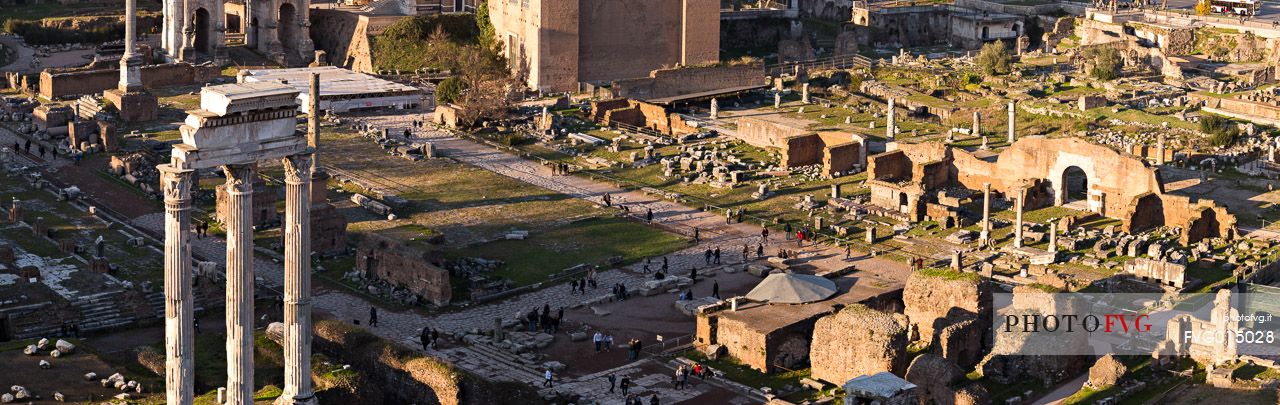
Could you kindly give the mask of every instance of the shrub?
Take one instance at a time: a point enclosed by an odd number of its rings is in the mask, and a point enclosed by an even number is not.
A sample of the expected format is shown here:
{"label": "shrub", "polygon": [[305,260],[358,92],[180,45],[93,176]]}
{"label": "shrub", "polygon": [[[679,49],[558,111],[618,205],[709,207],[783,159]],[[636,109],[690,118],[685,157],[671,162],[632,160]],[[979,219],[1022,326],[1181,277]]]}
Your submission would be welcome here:
{"label": "shrub", "polygon": [[466,90],[466,83],[456,77],[451,77],[442,81],[436,88],[436,98],[437,104],[449,104],[454,103],[460,99],[462,92]]}
{"label": "shrub", "polygon": [[1239,134],[1239,130],[1233,121],[1223,117],[1215,115],[1203,115],[1199,122],[1199,127],[1200,131],[1209,134],[1209,141],[1211,145],[1218,147],[1223,147],[1228,146],[1234,143]]}
{"label": "shrub", "polygon": [[1001,75],[1010,73],[1012,69],[1012,57],[1002,41],[998,40],[984,45],[975,59],[975,63],[980,71],[989,76],[994,75]]}
{"label": "shrub", "polygon": [[1100,80],[1111,80],[1116,78],[1122,66],[1122,60],[1117,49],[1109,47],[1096,47],[1086,50],[1084,57],[1090,61],[1091,66],[1088,72],[1090,76]]}
{"label": "shrub", "polygon": [[32,45],[48,45],[72,43],[99,43],[124,39],[124,23],[119,23],[78,30],[68,30],[41,26],[40,21],[33,21],[13,19],[6,19],[3,25],[3,31],[22,36],[26,43]]}

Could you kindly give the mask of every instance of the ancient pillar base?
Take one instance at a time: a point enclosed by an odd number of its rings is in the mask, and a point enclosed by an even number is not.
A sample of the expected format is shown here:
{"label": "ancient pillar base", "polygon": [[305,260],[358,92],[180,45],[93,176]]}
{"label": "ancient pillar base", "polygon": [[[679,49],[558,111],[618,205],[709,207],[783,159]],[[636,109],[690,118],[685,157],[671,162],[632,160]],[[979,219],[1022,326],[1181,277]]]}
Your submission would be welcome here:
{"label": "ancient pillar base", "polygon": [[274,401],[274,405],[318,405],[318,402],[315,396],[304,398],[296,396],[282,395]]}
{"label": "ancient pillar base", "polygon": [[126,92],[119,89],[104,90],[103,97],[114,105],[118,109],[120,118],[123,122],[138,122],[151,121],[156,119],[158,114],[158,101],[156,97],[145,90]]}

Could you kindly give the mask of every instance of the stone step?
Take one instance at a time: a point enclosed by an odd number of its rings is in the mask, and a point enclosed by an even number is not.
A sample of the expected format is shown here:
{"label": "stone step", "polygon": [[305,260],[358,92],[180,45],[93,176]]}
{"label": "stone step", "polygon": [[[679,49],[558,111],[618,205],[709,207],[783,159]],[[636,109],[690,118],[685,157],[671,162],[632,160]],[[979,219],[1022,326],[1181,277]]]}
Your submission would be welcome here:
{"label": "stone step", "polygon": [[[542,373],[522,363],[522,360],[514,355],[499,353],[500,349],[483,345],[474,345],[466,347],[465,353],[465,360],[459,363],[465,364],[469,361],[475,361],[490,367],[498,366],[510,375],[497,377],[506,377],[518,382],[534,382],[543,379]],[[477,370],[487,374],[488,370]]]}

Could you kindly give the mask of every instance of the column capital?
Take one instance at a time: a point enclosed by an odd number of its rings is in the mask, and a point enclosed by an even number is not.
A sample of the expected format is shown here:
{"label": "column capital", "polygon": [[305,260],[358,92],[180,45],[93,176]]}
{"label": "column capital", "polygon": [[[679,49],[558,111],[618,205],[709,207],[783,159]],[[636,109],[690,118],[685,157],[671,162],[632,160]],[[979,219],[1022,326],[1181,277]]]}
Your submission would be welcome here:
{"label": "column capital", "polygon": [[177,168],[170,164],[164,164],[156,166],[160,174],[160,181],[166,207],[173,209],[185,209],[190,207],[191,195],[191,188],[193,181],[194,170]]}
{"label": "column capital", "polygon": [[230,195],[252,194],[253,190],[253,182],[256,171],[256,164],[235,164],[233,165],[226,165],[222,167],[226,178],[226,190]]}
{"label": "column capital", "polygon": [[310,182],[314,165],[314,154],[310,149],[308,151],[294,155],[284,157],[282,160],[284,168],[285,184],[302,184]]}

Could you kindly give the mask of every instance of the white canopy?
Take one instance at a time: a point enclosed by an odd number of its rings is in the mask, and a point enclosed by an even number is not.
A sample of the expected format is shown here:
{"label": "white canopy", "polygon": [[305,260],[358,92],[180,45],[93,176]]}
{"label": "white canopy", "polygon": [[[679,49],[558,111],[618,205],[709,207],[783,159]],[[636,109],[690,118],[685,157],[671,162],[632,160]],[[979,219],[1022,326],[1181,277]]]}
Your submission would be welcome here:
{"label": "white canopy", "polygon": [[819,276],[789,273],[772,273],[745,296],[749,299],[760,302],[787,304],[799,304],[824,300],[837,293],[837,285],[832,281]]}

